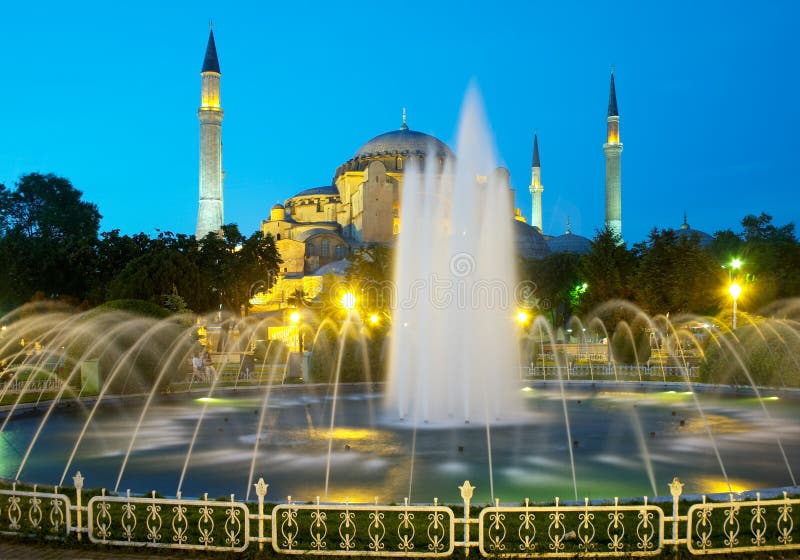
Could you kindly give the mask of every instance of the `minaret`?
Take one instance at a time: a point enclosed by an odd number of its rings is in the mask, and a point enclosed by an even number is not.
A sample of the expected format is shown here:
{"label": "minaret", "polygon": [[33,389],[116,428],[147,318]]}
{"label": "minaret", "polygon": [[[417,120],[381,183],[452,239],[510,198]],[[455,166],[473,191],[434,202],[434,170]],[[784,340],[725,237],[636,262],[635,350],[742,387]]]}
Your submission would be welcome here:
{"label": "minaret", "polygon": [[603,145],[606,161],[606,227],[622,238],[621,201],[621,180],[620,157],[623,147],[620,141],[619,126],[619,115],[615,90],[614,71],[612,66],[611,74],[607,121],[607,142]]}
{"label": "minaret", "polygon": [[199,240],[210,232],[219,232],[223,224],[223,183],[221,131],[223,112],[220,102],[220,79],[221,75],[212,27],[210,32],[201,74],[202,85],[201,104],[198,113],[200,124],[200,162],[199,185],[199,206],[196,235]]}
{"label": "minaret", "polygon": [[542,231],[542,210],[541,195],[544,189],[541,183],[541,173],[537,134],[535,132],[534,139],[532,166],[532,178],[529,190],[532,196],[532,202],[531,225],[539,230],[540,234]]}

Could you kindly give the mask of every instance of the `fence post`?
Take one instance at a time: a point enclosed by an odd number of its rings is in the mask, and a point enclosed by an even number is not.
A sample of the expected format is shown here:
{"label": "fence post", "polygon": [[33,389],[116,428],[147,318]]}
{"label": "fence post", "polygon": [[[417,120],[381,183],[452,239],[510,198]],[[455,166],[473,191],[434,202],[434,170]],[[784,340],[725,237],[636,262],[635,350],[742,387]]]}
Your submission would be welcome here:
{"label": "fence post", "polygon": [[263,478],[259,478],[258,482],[254,485],[258,499],[258,526],[259,550],[263,552],[264,546],[263,538],[264,536],[264,498],[268,489],[268,485],[264,482]]}
{"label": "fence post", "polygon": [[470,485],[470,481],[466,480],[459,488],[464,504],[464,540],[465,556],[468,556],[470,551],[470,503],[475,487]]}
{"label": "fence post", "polygon": [[79,470],[76,474],[73,478],[73,482],[76,490],[76,524],[77,540],[82,541],[82,491],[84,479]]}
{"label": "fence post", "polygon": [[672,538],[675,543],[675,547],[677,550],[677,542],[679,539],[679,524],[678,520],[679,514],[679,501],[684,484],[680,482],[678,478],[674,477],[673,481],[669,485],[670,490],[673,500],[673,509],[672,516],[673,520],[672,527]]}

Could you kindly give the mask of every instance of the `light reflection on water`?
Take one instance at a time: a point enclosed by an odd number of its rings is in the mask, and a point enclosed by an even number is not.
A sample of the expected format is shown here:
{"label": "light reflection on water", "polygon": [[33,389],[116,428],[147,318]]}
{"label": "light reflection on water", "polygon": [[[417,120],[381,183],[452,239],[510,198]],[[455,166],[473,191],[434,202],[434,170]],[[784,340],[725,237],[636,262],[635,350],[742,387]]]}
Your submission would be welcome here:
{"label": "light reflection on water", "polygon": [[[567,446],[572,445],[576,460],[579,495],[594,498],[651,494],[651,489],[628,411],[636,405],[660,493],[668,494],[667,483],[678,475],[686,484],[686,493],[727,491],[691,395],[671,392],[650,393],[597,391],[584,387],[567,393],[573,441],[567,442],[558,390],[538,388],[524,392],[528,422],[491,428],[496,497],[507,502],[573,495]],[[254,396],[220,397],[206,403],[191,398],[166,400],[154,404],[142,427],[120,488],[140,493],[155,489],[165,494],[173,493],[200,408],[208,406],[184,485],[184,495],[244,495],[254,442],[261,437],[255,473],[270,484],[269,499],[310,501],[323,492],[329,433],[330,399],[323,396],[273,395],[262,434],[256,434],[261,403]],[[382,502],[400,502],[408,492],[412,427],[387,420],[370,425],[373,409],[379,408],[377,398],[350,394],[337,406],[329,499],[372,502],[377,495]],[[775,424],[768,425],[757,399],[699,395],[735,490],[789,485],[790,481],[774,440],[779,431],[792,466],[800,459],[800,425],[793,400],[764,398]],[[411,501],[430,502],[434,496],[449,502],[458,502],[458,485],[467,477],[477,488],[474,503],[488,502],[488,461],[483,427],[473,424],[418,431]],[[99,410],[71,469],[83,471],[88,487],[113,485],[143,403],[138,400]],[[54,412],[25,468],[24,480],[53,484],[58,478],[85,417],[75,409]],[[0,437],[0,476],[13,477],[40,416],[15,416]]]}

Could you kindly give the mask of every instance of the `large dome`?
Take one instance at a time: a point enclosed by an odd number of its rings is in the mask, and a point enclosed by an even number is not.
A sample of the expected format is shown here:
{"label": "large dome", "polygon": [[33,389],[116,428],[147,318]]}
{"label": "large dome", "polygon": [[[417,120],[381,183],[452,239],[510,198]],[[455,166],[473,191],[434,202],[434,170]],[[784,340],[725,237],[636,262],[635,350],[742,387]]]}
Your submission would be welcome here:
{"label": "large dome", "polygon": [[366,143],[355,153],[354,158],[360,158],[387,155],[427,155],[431,151],[437,156],[451,156],[452,152],[446,144],[433,136],[420,132],[411,130],[406,127],[399,130],[391,131],[380,135],[373,138]]}

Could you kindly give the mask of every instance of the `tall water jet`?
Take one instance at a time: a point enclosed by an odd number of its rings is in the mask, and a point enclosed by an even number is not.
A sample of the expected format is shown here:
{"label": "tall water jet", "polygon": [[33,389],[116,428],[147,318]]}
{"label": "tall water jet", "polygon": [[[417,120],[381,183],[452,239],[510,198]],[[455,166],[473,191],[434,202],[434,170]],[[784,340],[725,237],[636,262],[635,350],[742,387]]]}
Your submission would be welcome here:
{"label": "tall water jet", "polygon": [[497,168],[490,134],[478,92],[473,87],[467,93],[461,113],[455,157],[442,160],[429,155],[422,165],[412,157],[406,169],[401,208],[401,230],[398,241],[395,279],[396,295],[386,408],[391,416],[416,423],[487,422],[512,418],[522,406],[516,388],[518,362],[517,333],[514,321],[516,276],[513,246],[513,203],[506,170]]}

